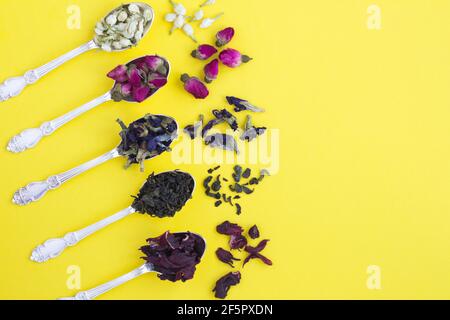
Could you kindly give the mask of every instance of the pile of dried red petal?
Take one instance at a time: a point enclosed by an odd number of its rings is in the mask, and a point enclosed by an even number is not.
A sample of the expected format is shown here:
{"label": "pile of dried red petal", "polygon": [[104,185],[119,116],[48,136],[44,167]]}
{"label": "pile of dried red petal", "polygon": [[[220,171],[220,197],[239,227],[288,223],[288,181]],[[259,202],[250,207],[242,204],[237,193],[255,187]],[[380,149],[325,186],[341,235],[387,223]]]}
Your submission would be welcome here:
{"label": "pile of dried red petal", "polygon": [[[244,249],[247,255],[243,262],[242,267],[252,259],[259,259],[267,265],[272,265],[272,261],[263,255],[261,253],[266,246],[269,240],[267,239],[260,241],[255,247],[248,245],[248,239],[243,235],[244,229],[238,225],[227,221],[226,221],[216,227],[217,232],[230,237],[229,245],[231,250],[237,250]],[[224,299],[226,297],[230,287],[239,284],[241,277],[241,273],[238,271],[234,272],[231,272],[222,277],[217,281],[214,290],[216,298]],[[216,255],[219,260],[234,268],[234,261],[240,261],[241,259],[234,257],[232,253],[222,248],[218,248],[216,251]],[[256,225],[255,225],[248,230],[248,234],[251,239],[256,239],[260,237],[260,233]]]}

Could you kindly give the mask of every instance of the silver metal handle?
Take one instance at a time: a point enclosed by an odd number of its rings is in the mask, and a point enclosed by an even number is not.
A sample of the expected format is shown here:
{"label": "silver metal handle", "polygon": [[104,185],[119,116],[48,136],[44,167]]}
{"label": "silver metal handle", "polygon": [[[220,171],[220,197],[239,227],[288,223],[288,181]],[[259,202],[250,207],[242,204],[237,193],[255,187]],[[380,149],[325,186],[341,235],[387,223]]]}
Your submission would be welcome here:
{"label": "silver metal handle", "polygon": [[94,49],[98,47],[92,39],[91,41],[71,51],[48,63],[36,69],[28,71],[22,76],[10,78],[4,81],[0,86],[0,101],[5,101],[20,94],[25,87],[36,82],[42,77],[59,66],[77,56],[87,51]]}
{"label": "silver metal handle", "polygon": [[92,225],[77,231],[68,233],[62,238],[52,239],[48,240],[34,249],[31,256],[31,260],[37,262],[41,263],[46,261],[52,258],[59,256],[67,247],[76,245],[80,241],[99,230],[113,223],[126,217],[131,214],[137,211],[131,207],[125,209]]}
{"label": "silver metal handle", "polygon": [[122,276],[115,279],[104,284],[89,290],[77,293],[74,297],[64,298],[59,300],[91,300],[104,293],[116,287],[137,277],[143,274],[154,271],[152,264],[146,264]]}
{"label": "silver metal handle", "polygon": [[84,113],[105,102],[111,100],[111,93],[108,92],[103,95],[64,115],[51,121],[45,122],[38,128],[27,129],[12,138],[7,145],[7,150],[14,153],[22,152],[37,145],[37,144],[44,136],[48,136],[56,130],[70,121]]}
{"label": "silver metal handle", "polygon": [[83,164],[66,172],[49,177],[47,180],[38,182],[31,183],[15,192],[13,199],[13,203],[20,205],[26,205],[32,202],[38,201],[40,199],[50,190],[56,189],[62,184],[74,177],[109,160],[119,156],[119,150],[115,149],[97,158]]}

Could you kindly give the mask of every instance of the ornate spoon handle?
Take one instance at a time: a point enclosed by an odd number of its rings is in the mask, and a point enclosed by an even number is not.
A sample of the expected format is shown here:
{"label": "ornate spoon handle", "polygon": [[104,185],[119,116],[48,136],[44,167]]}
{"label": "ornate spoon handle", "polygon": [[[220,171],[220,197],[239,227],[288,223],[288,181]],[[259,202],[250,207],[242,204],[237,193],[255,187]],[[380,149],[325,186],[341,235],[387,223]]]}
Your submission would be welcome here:
{"label": "ornate spoon handle", "polygon": [[144,264],[144,265],[122,276],[115,279],[104,284],[89,290],[80,292],[73,297],[59,299],[62,300],[91,300],[104,293],[116,287],[137,277],[143,274],[154,271],[152,264]]}
{"label": "ornate spoon handle", "polygon": [[0,84],[0,101],[5,101],[15,96],[19,95],[24,88],[28,85],[34,83],[42,77],[59,66],[77,56],[83,53],[98,47],[92,39],[91,41],[71,51],[48,63],[36,69],[28,71],[22,76],[10,78],[4,81],[3,84]]}
{"label": "ornate spoon handle", "polygon": [[101,229],[117,221],[126,217],[131,214],[137,212],[131,207],[129,207],[113,215],[87,227],[77,231],[68,233],[64,237],[60,238],[47,240],[44,244],[40,245],[34,249],[31,256],[31,260],[37,262],[41,263],[58,256],[69,246],[73,246],[88,236]]}
{"label": "ornate spoon handle", "polygon": [[54,132],[54,131],[80,115],[105,102],[111,100],[111,93],[108,92],[103,95],[64,115],[51,121],[45,122],[38,128],[27,129],[12,138],[8,143],[7,150],[14,153],[22,152],[35,146],[44,136],[48,136]]}
{"label": "ornate spoon handle", "polygon": [[47,180],[38,182],[31,183],[15,192],[13,199],[13,203],[20,205],[26,205],[32,202],[38,201],[40,199],[50,190],[58,188],[62,184],[72,178],[111,159],[119,156],[119,150],[115,149],[99,157],[66,172],[49,177]]}

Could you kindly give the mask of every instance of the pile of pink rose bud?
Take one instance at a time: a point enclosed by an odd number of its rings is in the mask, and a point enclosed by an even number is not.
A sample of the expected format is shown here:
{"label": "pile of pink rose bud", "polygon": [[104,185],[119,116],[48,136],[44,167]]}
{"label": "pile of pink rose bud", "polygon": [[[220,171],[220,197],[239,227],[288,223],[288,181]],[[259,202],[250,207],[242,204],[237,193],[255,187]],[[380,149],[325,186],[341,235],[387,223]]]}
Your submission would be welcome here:
{"label": "pile of pink rose bud", "polygon": [[[267,265],[273,265],[272,261],[260,253],[265,249],[265,248],[269,240],[267,239],[260,241],[255,247],[248,244],[247,238],[243,235],[244,231],[242,227],[228,221],[226,221],[216,227],[216,231],[221,234],[226,235],[230,237],[229,246],[231,250],[237,250],[244,249],[247,255],[243,262],[242,267],[244,267],[251,259],[258,259]],[[241,279],[241,272],[237,271],[228,273],[217,281],[214,290],[216,298],[224,299],[227,295],[230,287],[239,284]],[[234,257],[232,253],[229,251],[219,247],[216,251],[217,258],[222,262],[234,268],[234,261],[241,261],[241,259]],[[260,233],[258,227],[255,225],[248,230],[248,236],[254,240],[260,238]]]}
{"label": "pile of pink rose bud", "polygon": [[118,66],[107,74],[108,77],[116,81],[116,82],[112,91],[112,99],[117,102],[122,100],[136,102],[142,102],[155,93],[157,90],[166,85],[169,72],[169,66],[166,60],[156,55],[151,55],[139,58],[124,65],[120,65]]}
{"label": "pile of pink rose bud", "polygon": [[[195,124],[186,126],[183,131],[192,139],[199,137],[201,137],[207,146],[235,152],[237,154],[239,154],[239,148],[236,140],[232,135],[220,133],[209,134],[209,131],[221,123],[226,123],[234,133],[240,131],[240,140],[249,142],[266,132],[267,128],[265,127],[258,127],[254,125],[251,116],[247,115],[246,120],[242,128],[239,128],[237,117],[232,113],[226,109],[220,110],[216,109],[212,111],[213,118],[204,124],[204,116],[200,115],[198,120]],[[264,110],[253,105],[245,100],[230,96],[226,97],[228,103],[234,106],[234,112],[238,113],[242,111],[263,112]]]}
{"label": "pile of pink rose bud", "polygon": [[[253,59],[248,56],[241,54],[237,49],[228,48],[221,51],[217,57],[213,59],[205,65],[203,70],[204,74],[204,79],[206,83],[210,83],[218,78],[219,70],[219,62],[230,68],[237,68],[243,63],[247,63]],[[197,99],[204,99],[209,95],[209,91],[204,83],[198,77],[192,77],[185,73],[181,76],[181,80],[184,84],[185,90],[191,94]],[[190,54],[195,58],[201,60],[206,61],[218,53],[218,49],[212,45],[206,44],[202,44]],[[219,48],[224,46],[232,40],[235,34],[235,30],[230,27],[220,31],[216,35],[216,46]]]}
{"label": "pile of pink rose bud", "polygon": [[[251,177],[252,172],[250,168],[243,169],[240,165],[235,165],[232,175],[232,181],[219,174],[214,177],[213,173],[221,167],[219,166],[208,170],[208,175],[203,182],[203,186],[205,189],[205,194],[209,197],[213,198],[215,207],[220,207],[223,203],[227,203],[232,207],[236,207],[236,214],[239,215],[242,213],[242,207],[237,201],[242,198],[243,195],[250,195],[255,191],[255,187],[262,182],[265,176],[270,176],[269,172],[265,169],[260,170],[259,176]],[[223,192],[222,183],[228,184],[228,190]]]}

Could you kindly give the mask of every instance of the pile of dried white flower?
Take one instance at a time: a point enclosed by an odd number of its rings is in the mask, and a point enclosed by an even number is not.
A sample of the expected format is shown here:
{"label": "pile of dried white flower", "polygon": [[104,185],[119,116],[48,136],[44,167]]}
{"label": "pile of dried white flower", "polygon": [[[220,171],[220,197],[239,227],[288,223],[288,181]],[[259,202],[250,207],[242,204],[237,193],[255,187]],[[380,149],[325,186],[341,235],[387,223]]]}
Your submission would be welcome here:
{"label": "pile of dried white flower", "polygon": [[217,1],[215,0],[206,0],[201,4],[199,9],[195,12],[193,16],[186,16],[187,11],[183,4],[174,2],[173,0],[169,0],[173,7],[174,12],[168,13],[165,17],[165,21],[172,23],[172,27],[169,34],[171,34],[177,29],[182,29],[185,34],[190,37],[193,41],[197,42],[194,32],[194,30],[190,22],[201,21],[199,28],[205,29],[209,27],[218,19],[223,15],[223,12],[211,18],[204,18],[204,12],[202,8],[205,6],[212,5]]}
{"label": "pile of dried white flower", "polygon": [[113,11],[105,18],[96,24],[94,42],[105,51],[120,50],[127,49],[136,45],[142,38],[144,34],[148,29],[153,19],[153,12],[151,8],[140,3],[129,3],[121,6]]}

